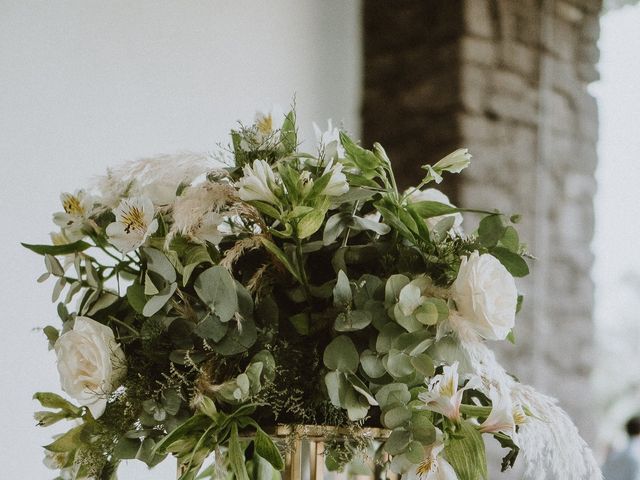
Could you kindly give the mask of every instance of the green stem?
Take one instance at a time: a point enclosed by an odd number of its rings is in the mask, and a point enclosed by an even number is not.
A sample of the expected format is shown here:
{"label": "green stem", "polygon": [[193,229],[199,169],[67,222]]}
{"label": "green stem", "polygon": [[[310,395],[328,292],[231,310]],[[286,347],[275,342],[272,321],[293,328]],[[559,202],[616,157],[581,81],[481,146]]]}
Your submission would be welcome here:
{"label": "green stem", "polygon": [[296,237],[296,262],[298,265],[298,269],[303,288],[308,302],[310,302],[311,298],[311,293],[308,279],[305,267],[304,266],[304,259],[302,251],[302,244],[300,239]]}

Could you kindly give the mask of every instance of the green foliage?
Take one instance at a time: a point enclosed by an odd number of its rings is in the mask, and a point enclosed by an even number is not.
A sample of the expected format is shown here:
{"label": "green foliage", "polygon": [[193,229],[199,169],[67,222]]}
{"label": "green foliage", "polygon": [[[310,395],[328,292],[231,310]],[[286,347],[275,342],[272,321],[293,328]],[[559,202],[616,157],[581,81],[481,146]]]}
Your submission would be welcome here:
{"label": "green foliage", "polygon": [[[316,154],[300,152],[295,110],[278,120],[264,115],[252,126],[241,125],[232,132],[227,168],[208,172],[195,182],[185,178],[171,188],[179,201],[153,205],[153,212],[131,211],[123,225],[127,234],[143,231],[151,213],[159,226],[130,249],[122,248],[107,228],[123,213],[113,212],[99,196],[86,205],[81,198],[68,198],[63,215],[83,211],[63,226],[59,242],[83,237],[78,241],[56,245],[23,245],[43,257],[46,272],[37,281],[51,280],[60,324],[43,328],[50,348],[73,327],[76,316],[85,315],[111,330],[126,359],[126,369],[106,394],[108,405],[100,418],[53,393],[38,393],[35,397],[47,410],[34,414],[42,427],[71,418],[82,422],[46,446],[85,476],[114,479],[119,461],[133,458],[153,466],[170,454],[178,459],[182,480],[203,479],[202,464],[215,451],[223,453],[219,463],[236,479],[277,478],[285,463],[266,427],[279,423],[335,425],[351,433],[348,439],[336,438],[327,442],[326,466],[336,471],[366,450],[362,425],[388,428],[390,435],[380,451],[393,455],[392,468],[402,473],[423,461],[433,444],[446,440],[445,455],[461,480],[485,479],[486,467],[480,433],[472,423],[486,417],[491,402],[479,392],[474,399],[483,405],[463,405],[460,423],[428,410],[421,398],[431,379],[454,361],[464,362],[449,318],[457,313],[453,285],[462,258],[476,252],[495,256],[515,278],[528,274],[527,253],[516,229],[517,216],[456,207],[436,201],[412,201],[415,189],[403,192],[397,186],[391,160],[380,144],[365,148],[341,131],[335,144],[321,146]],[[468,166],[470,155],[461,149],[424,169],[426,173],[416,190]],[[482,215],[477,232],[461,236],[453,225],[460,213]],[[508,451],[502,468],[513,465],[518,449],[509,437],[497,433],[496,438]],[[110,192],[128,198],[135,177],[124,192]]]}

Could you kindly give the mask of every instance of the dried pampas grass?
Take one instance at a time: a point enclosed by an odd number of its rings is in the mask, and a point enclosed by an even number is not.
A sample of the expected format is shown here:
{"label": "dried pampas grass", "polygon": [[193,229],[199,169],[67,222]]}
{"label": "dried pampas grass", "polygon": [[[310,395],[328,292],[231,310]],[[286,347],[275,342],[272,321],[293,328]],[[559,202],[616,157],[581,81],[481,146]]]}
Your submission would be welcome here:
{"label": "dried pampas grass", "polygon": [[459,339],[461,348],[469,358],[469,364],[476,374],[480,376],[486,385],[492,385],[511,392],[512,401],[527,408],[533,416],[528,418],[527,422],[520,426],[517,439],[525,465],[524,480],[602,480],[602,474],[590,448],[582,438],[569,416],[559,407],[556,399],[536,391],[533,387],[519,383],[505,371],[496,359],[494,354],[466,323],[463,318],[453,315],[450,321]]}

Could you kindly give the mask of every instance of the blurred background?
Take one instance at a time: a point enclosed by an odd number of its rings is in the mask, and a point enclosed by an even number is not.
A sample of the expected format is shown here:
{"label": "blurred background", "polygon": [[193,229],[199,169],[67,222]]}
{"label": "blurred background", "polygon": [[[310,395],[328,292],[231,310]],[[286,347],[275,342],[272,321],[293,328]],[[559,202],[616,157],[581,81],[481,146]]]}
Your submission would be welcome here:
{"label": "blurred background", "polygon": [[[640,256],[635,243],[640,236],[638,205],[640,133],[640,55],[640,7],[633,2],[589,0],[403,0],[349,0],[193,1],[0,0],[0,231],[2,248],[0,361],[1,462],[5,478],[53,478],[41,462],[42,449],[56,430],[35,428],[33,392],[60,389],[54,359],[39,328],[57,320],[48,285],[34,282],[44,268],[41,259],[21,248],[17,242],[44,243],[53,227],[50,214],[59,209],[59,192],[79,189],[110,165],[143,156],[180,151],[213,151],[228,144],[228,130],[277,104],[285,111],[295,98],[302,137],[314,141],[312,121],[324,127],[329,117],[368,144],[380,140],[402,173],[404,185],[412,181],[421,163],[434,162],[457,147],[468,146],[475,158],[463,177],[449,177],[445,190],[456,203],[524,214],[520,233],[538,259],[529,278],[518,285],[527,298],[516,328],[517,345],[497,346],[501,359],[517,377],[558,398],[602,459],[607,447],[625,442],[621,427],[629,415],[640,412]],[[150,472],[134,462],[121,470],[124,479],[172,478],[175,467],[168,462]]]}

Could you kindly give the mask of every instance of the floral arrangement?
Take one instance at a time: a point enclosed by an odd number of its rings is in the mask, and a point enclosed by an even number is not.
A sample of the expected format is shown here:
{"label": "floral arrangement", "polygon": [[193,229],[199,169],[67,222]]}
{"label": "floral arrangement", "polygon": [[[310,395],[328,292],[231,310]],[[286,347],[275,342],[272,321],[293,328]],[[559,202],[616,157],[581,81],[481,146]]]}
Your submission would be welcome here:
{"label": "floral arrangement", "polygon": [[[355,456],[366,455],[407,479],[487,479],[487,462],[483,437],[493,437],[506,450],[501,469],[511,468],[521,452],[530,478],[546,470],[554,478],[599,478],[598,467],[570,420],[551,399],[516,381],[499,366],[484,340],[514,340],[513,327],[521,301],[514,278],[528,274],[526,250],[515,228],[519,216],[453,206],[444,194],[428,186],[469,166],[470,154],[463,148],[424,168],[425,175],[418,185],[403,192],[397,188],[391,161],[378,143],[369,151],[335,128],[319,134],[317,152],[299,152],[294,111],[275,129],[271,115],[259,115],[255,123],[232,130],[230,147],[215,156],[181,155],[136,161],[108,171],[91,189],[61,194],[62,211],[52,217],[61,230],[52,235],[52,245],[24,245],[44,257],[47,271],[38,281],[52,277],[61,325],[44,327],[50,347],[55,350],[62,389],[70,400],[52,392],[34,395],[46,410],[35,413],[40,426],[68,419],[72,427],[46,447],[46,464],[60,470],[60,479],[114,478],[120,460],[137,458],[152,467],[170,454],[178,459],[180,478],[279,478],[287,445],[278,445],[268,433],[276,424],[341,426],[350,436],[326,444],[326,467],[338,471]],[[372,451],[365,427],[383,427],[391,433]],[[461,226],[464,212],[480,217],[478,230],[465,234]]]}

